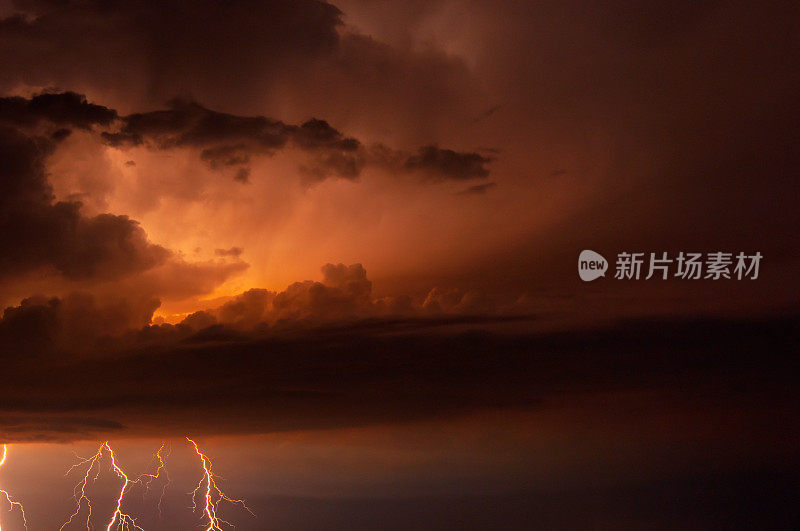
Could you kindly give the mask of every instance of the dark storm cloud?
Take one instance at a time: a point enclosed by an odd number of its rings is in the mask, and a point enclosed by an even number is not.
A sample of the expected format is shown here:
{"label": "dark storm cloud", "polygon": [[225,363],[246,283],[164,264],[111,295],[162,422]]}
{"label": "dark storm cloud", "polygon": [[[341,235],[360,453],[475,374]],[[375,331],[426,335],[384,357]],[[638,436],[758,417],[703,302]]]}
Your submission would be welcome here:
{"label": "dark storm cloud", "polygon": [[159,300],[151,296],[143,295],[128,298],[120,297],[102,301],[90,294],[76,292],[61,298],[47,298],[38,296],[25,299],[17,306],[6,308],[0,321],[0,344],[6,352],[5,358],[11,363],[31,358],[47,359],[46,363],[55,363],[60,356],[83,356],[96,352],[105,345],[118,343],[120,337],[133,330],[142,329],[150,324],[153,314],[160,304]]}
{"label": "dark storm cloud", "polygon": [[[600,329],[557,333],[513,333],[493,331],[490,317],[383,319],[315,326],[303,323],[241,333],[217,324],[194,334],[187,328],[150,327],[139,332],[151,342],[102,358],[44,363],[33,357],[8,365],[16,377],[0,389],[0,397],[8,414],[23,415],[33,419],[73,415],[104,418],[133,428],[124,433],[145,433],[169,426],[177,433],[260,432],[291,429],[329,428],[447,416],[481,409],[515,407],[530,408],[568,396],[648,391],[662,397],[676,397],[709,407],[731,406],[791,419],[798,406],[791,381],[796,370],[797,317],[758,321],[632,321]],[[50,435],[47,425],[25,433],[11,433],[0,423],[0,434],[7,439]]]}
{"label": "dark storm cloud", "polygon": [[[225,337],[235,332],[236,337],[270,329],[334,326],[359,320],[384,319],[434,318],[438,320],[468,316],[486,319],[490,315],[499,315],[497,306],[481,292],[433,288],[424,300],[414,301],[408,296],[376,298],[372,293],[372,285],[362,265],[326,264],[321,269],[323,280],[294,282],[281,292],[253,288],[231,298],[219,306],[190,314],[177,325],[149,326],[161,301],[150,293],[166,292],[171,295],[182,287],[173,285],[163,289],[147,288],[146,273],[135,279],[135,289],[123,288],[102,297],[77,291],[61,297],[36,296],[23,299],[20,304],[5,309],[0,320],[0,345],[11,358],[63,354],[89,356],[142,344],[164,345],[210,328],[212,334],[222,330]],[[203,269],[193,274],[190,264],[172,263],[178,270],[167,273],[168,279],[187,279],[189,293],[195,293],[208,271]],[[220,252],[223,256],[237,258],[242,250],[234,248]],[[225,269],[216,263],[210,272],[225,275]],[[226,265],[237,270],[243,263],[237,260]],[[119,289],[125,283],[117,282],[115,286]]]}
{"label": "dark storm cloud", "polygon": [[312,119],[298,126],[291,125],[262,116],[240,116],[214,111],[194,102],[174,99],[169,105],[170,109],[129,115],[123,118],[123,126],[119,135],[108,133],[103,135],[112,145],[138,144],[145,140],[152,140],[158,148],[219,146],[233,148],[240,146],[267,153],[283,147],[290,141],[304,149],[339,149],[345,151],[356,151],[360,143],[352,138],[347,138],[323,120]]}
{"label": "dark storm cloud", "polygon": [[[137,223],[126,216],[103,214],[92,217],[82,216],[80,203],[63,201],[55,202],[45,171],[45,158],[52,149],[50,141],[23,133],[15,129],[0,126],[0,166],[3,170],[0,182],[0,246],[4,251],[0,256],[0,276],[23,273],[40,268],[51,268],[70,279],[108,279],[119,278],[149,269],[164,262],[170,254],[167,250],[148,241],[145,233]],[[80,123],[81,119],[71,115],[70,119]],[[56,113],[62,122],[65,115]]]}
{"label": "dark storm cloud", "polygon": [[163,150],[185,147],[201,148],[200,158],[213,169],[217,170],[229,167],[238,167],[245,169],[253,155],[269,155],[290,145],[305,151],[322,152],[318,160],[323,170],[322,179],[327,175],[327,169],[342,177],[353,178],[358,176],[356,157],[361,145],[359,141],[345,136],[325,121],[313,118],[299,125],[291,125],[262,116],[240,116],[214,111],[194,102],[173,100],[169,109],[131,115],[123,118],[123,125],[118,132],[105,132],[101,134],[109,145],[122,148],[144,144],[156,149]]}
{"label": "dark storm cloud", "polygon": [[169,109],[134,114],[121,118],[123,124],[117,132],[102,132],[103,139],[111,146],[123,149],[143,145],[158,150],[169,150],[188,147],[200,149],[200,158],[214,171],[237,167],[236,179],[246,183],[249,178],[251,157],[258,155],[271,155],[290,146],[310,153],[310,161],[300,167],[313,183],[333,176],[355,180],[366,165],[373,164],[397,173],[416,173],[422,175],[424,180],[436,182],[451,180],[456,181],[487,178],[490,171],[484,166],[494,159],[474,152],[460,152],[431,145],[420,148],[417,154],[412,155],[380,145],[366,149],[359,140],[345,135],[323,120],[313,118],[298,125],[289,124],[263,116],[242,116],[210,110],[199,103],[177,99],[170,102]]}
{"label": "dark storm cloud", "polygon": [[462,180],[481,179],[489,176],[489,170],[484,166],[493,160],[474,152],[457,152],[450,149],[443,149],[432,144],[419,149],[418,153],[408,158],[404,164],[405,168],[411,171],[418,171],[435,180]]}
{"label": "dark storm cloud", "polygon": [[[211,169],[217,170],[226,167],[247,165],[250,161],[250,155],[244,145],[239,144],[237,145],[225,145],[212,148],[206,148],[201,151],[200,158],[209,165]],[[109,134],[107,137],[114,144],[113,140]]]}
{"label": "dark storm cloud", "polygon": [[[718,407],[732,406],[787,414],[797,407],[790,382],[797,368],[794,354],[800,323],[795,312],[760,320],[643,320],[562,332],[531,332],[532,317],[499,312],[494,301],[475,291],[433,289],[421,303],[374,298],[364,267],[326,264],[322,282],[296,282],[280,293],[252,288],[216,308],[191,314],[179,325],[146,325],[158,303],[147,298],[102,301],[80,293],[61,299],[32,298],[6,310],[0,324],[0,361],[11,378],[0,390],[9,429],[0,422],[0,437],[10,440],[94,438],[104,430],[81,425],[72,433],[49,428],[49,423],[61,418],[101,418],[120,427],[119,435],[173,432],[232,433],[341,427],[456,415],[488,408],[531,408],[567,397],[641,392]],[[9,416],[27,418],[21,429]]]}
{"label": "dark storm cloud", "polygon": [[[28,99],[20,97],[10,97],[0,98],[0,121],[18,125],[31,125],[41,120],[45,120],[58,125],[68,125],[80,128],[87,129],[94,125],[108,126],[116,119],[117,115],[115,111],[102,106],[87,102],[85,96],[72,92],[43,93]],[[61,129],[56,132],[64,138],[70,131]]]}
{"label": "dark storm cloud", "polygon": [[[5,285],[23,277],[80,283],[86,291],[115,281],[117,298],[129,292],[136,298],[164,296],[185,297],[208,291],[226,279],[246,269],[248,265],[232,254],[226,262],[186,262],[164,247],[151,243],[138,222],[126,216],[107,213],[90,216],[83,215],[81,202],[70,199],[57,201],[49,182],[47,170],[48,158],[72,132],[62,125],[95,131],[110,124],[117,115],[115,111],[90,103],[81,95],[69,92],[41,94],[30,98],[0,98],[0,244],[4,250],[0,255],[0,277]],[[107,322],[106,334],[115,335],[121,330]],[[147,314],[147,319],[136,321],[138,327],[148,322],[156,304]],[[124,327],[131,326],[129,321],[123,320]]]}

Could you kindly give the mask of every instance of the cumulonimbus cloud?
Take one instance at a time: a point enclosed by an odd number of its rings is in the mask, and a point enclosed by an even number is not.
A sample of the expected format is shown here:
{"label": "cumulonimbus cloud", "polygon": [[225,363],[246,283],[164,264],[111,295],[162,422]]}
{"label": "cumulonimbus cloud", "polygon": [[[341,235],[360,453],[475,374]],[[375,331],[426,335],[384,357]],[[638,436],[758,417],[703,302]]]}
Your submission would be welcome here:
{"label": "cumulonimbus cloud", "polygon": [[[74,128],[91,132],[110,125],[118,118],[115,110],[88,102],[82,95],[70,92],[40,94],[31,98],[0,98],[0,238],[0,280],[7,284],[17,277],[36,275],[82,284],[84,288],[101,283],[132,283],[132,277],[138,277],[138,289],[131,289],[154,297],[165,273],[197,284],[187,288],[175,283],[183,292],[208,288],[247,266],[235,256],[219,263],[188,263],[170,250],[151,241],[137,221],[127,216],[108,213],[85,215],[81,202],[73,200],[56,200],[47,172],[48,158]],[[148,285],[155,289],[139,289]]]}
{"label": "cumulonimbus cloud", "polygon": [[45,158],[54,145],[49,138],[27,134],[15,128],[0,126],[0,164],[4,171],[0,187],[0,246],[5,250],[0,257],[0,276],[23,272],[39,268],[51,268],[68,278],[76,279],[97,278],[118,278],[149,269],[164,262],[170,256],[167,249],[149,242],[144,231],[137,222],[123,215],[103,214],[91,217],[83,216],[79,202],[55,201],[45,173]]}

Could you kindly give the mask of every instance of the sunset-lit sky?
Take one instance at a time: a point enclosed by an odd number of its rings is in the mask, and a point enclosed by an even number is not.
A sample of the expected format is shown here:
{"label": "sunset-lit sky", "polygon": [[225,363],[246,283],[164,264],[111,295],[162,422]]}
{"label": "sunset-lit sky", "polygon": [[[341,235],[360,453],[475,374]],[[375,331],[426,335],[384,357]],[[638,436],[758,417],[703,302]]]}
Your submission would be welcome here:
{"label": "sunset-lit sky", "polygon": [[[794,2],[567,2],[378,0],[229,2],[0,0],[0,306],[0,442],[12,443],[0,486],[29,501],[32,530],[57,528],[72,507],[62,474],[74,462],[73,445],[87,456],[108,438],[138,474],[162,441],[197,435],[236,495],[250,497],[279,529],[372,528],[388,513],[406,512],[396,527],[448,527],[459,514],[506,528],[528,528],[533,491],[557,528],[586,518],[613,528],[651,523],[656,507],[631,516],[636,482],[663,493],[681,492],[713,454],[715,480],[789,492],[793,476],[798,438],[791,391],[800,286],[797,123],[800,118],[798,8]],[[594,249],[612,260],[619,252],[760,252],[763,259],[757,280],[579,280],[574,267],[582,249]],[[609,486],[608,499],[564,520],[557,508],[599,485]],[[191,454],[184,444],[175,457],[176,475],[192,476]],[[677,511],[674,522],[719,523],[712,515]],[[242,514],[235,515],[242,529],[273,529]],[[183,520],[148,521],[148,528],[183,528]],[[183,508],[176,492],[169,519]],[[732,505],[715,498],[721,512]]]}

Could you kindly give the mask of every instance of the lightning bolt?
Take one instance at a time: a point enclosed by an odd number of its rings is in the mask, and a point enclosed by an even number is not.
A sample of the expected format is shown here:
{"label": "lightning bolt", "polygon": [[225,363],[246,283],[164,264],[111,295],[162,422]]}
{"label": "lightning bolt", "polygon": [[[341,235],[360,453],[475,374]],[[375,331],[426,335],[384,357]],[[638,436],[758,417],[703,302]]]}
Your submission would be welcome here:
{"label": "lightning bolt", "polygon": [[[20,510],[21,515],[24,527],[27,531],[27,522],[25,513],[22,504],[12,499],[7,491],[0,489],[0,496],[4,497],[6,501],[9,505],[9,512],[16,508]],[[7,445],[3,443],[2,448],[2,456],[0,456],[0,467],[2,467],[6,460],[8,451]],[[0,531],[2,530],[2,525],[0,525]]]}
{"label": "lightning bolt", "polygon": [[116,530],[121,531],[139,530],[144,531],[144,529],[137,525],[133,517],[123,512],[121,508],[123,499],[126,491],[131,482],[126,474],[117,464],[114,452],[106,441],[104,445],[110,456],[112,468],[115,472],[124,482],[120,490],[116,503],[116,508],[111,520],[107,526],[106,531]]}
{"label": "lightning bolt", "polygon": [[[73,496],[76,501],[76,507],[75,511],[64,524],[60,527],[59,531],[61,531],[66,527],[72,523],[73,519],[78,516],[85,500],[88,511],[86,522],[86,527],[87,531],[91,529],[90,521],[92,514],[92,507],[91,500],[86,494],[86,489],[90,479],[91,472],[97,464],[98,469],[94,477],[91,481],[93,482],[99,477],[99,463],[102,457],[102,452],[105,445],[101,445],[95,454],[88,458],[81,458],[81,461],[70,468],[64,476],[68,475],[74,469],[88,463],[88,466],[82,480],[77,483],[73,490]],[[80,491],[80,496],[77,495]]]}
{"label": "lightning bolt", "polygon": [[[133,517],[122,510],[124,497],[131,485],[136,483],[143,484],[147,490],[151,483],[161,476],[162,472],[167,476],[163,451],[166,445],[162,445],[156,455],[159,462],[159,466],[154,474],[143,474],[132,481],[119,465],[115,454],[108,441],[102,443],[94,455],[88,458],[82,458],[67,471],[67,475],[76,468],[88,465],[82,478],[73,489],[73,494],[76,501],[76,509],[66,522],[60,527],[60,531],[71,525],[74,519],[78,517],[84,505],[88,508],[85,522],[87,531],[92,529],[91,520],[93,509],[91,500],[86,492],[88,485],[96,481],[100,473],[100,464],[105,453],[109,457],[111,468],[123,482],[115,503],[115,509],[106,527],[106,531],[144,531],[142,527],[138,525]],[[162,488],[162,500],[165,489],[166,485]],[[92,470],[96,471],[92,478]]]}
{"label": "lightning bolt", "polygon": [[[85,527],[87,531],[93,531],[92,519],[94,511],[92,500],[87,493],[87,488],[99,478],[101,471],[101,464],[106,456],[112,470],[122,482],[114,506],[114,510],[106,527],[106,531],[144,531],[133,516],[123,511],[124,499],[134,484],[144,487],[143,497],[149,492],[153,484],[164,478],[158,503],[159,515],[161,515],[162,505],[167,486],[171,483],[166,463],[171,451],[165,442],[153,456],[156,467],[154,473],[143,473],[132,480],[118,463],[117,456],[107,440],[101,444],[93,455],[85,458],[78,456],[78,462],[70,467],[65,475],[69,475],[73,470],[85,467],[82,477],[73,488],[73,497],[75,501],[75,510],[61,526],[59,531],[71,526],[80,516],[85,506],[86,512]],[[201,451],[195,440],[185,437],[202,463],[203,475],[195,488],[191,493],[194,513],[202,506],[202,512],[207,523],[206,531],[224,531],[223,525],[234,528],[233,524],[221,518],[218,514],[220,504],[224,501],[240,507],[255,516],[244,500],[231,498],[225,494],[217,484],[218,477],[212,470],[213,464],[209,457]],[[5,496],[12,509],[18,507],[21,512],[26,531],[27,523],[22,505],[12,500],[5,491],[0,490],[0,496]],[[4,445],[0,465],[6,461],[7,449]]]}
{"label": "lightning bolt", "polygon": [[172,449],[167,447],[166,442],[162,444],[154,456],[155,461],[159,464],[153,474],[147,473],[141,474],[133,483],[142,484],[145,488],[143,496],[147,494],[150,490],[152,483],[159,479],[163,473],[166,480],[162,486],[157,508],[158,506],[159,517],[161,517],[163,512],[162,509],[163,501],[167,488],[171,482],[170,476],[166,467],[166,460],[169,456]]}
{"label": "lightning bolt", "polygon": [[205,454],[201,452],[196,442],[188,437],[185,438],[193,447],[195,452],[200,458],[202,465],[204,474],[198,483],[197,486],[191,493],[193,505],[192,510],[196,511],[198,507],[197,500],[199,494],[204,501],[203,512],[208,524],[205,531],[224,531],[222,524],[235,528],[233,524],[224,520],[217,515],[219,505],[223,500],[234,505],[239,505],[253,516],[255,516],[246,504],[244,500],[230,498],[219,488],[216,482],[217,477],[212,470],[213,465],[211,461]]}

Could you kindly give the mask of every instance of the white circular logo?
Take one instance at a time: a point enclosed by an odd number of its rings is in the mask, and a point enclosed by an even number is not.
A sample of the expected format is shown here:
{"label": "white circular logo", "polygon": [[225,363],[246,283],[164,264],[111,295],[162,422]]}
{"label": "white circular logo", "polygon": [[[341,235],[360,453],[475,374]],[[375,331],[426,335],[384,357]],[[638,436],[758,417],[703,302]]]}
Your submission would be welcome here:
{"label": "white circular logo", "polygon": [[583,250],[580,254],[578,260],[578,272],[581,279],[586,282],[594,280],[605,275],[608,268],[608,263],[604,257],[598,253],[591,250]]}

